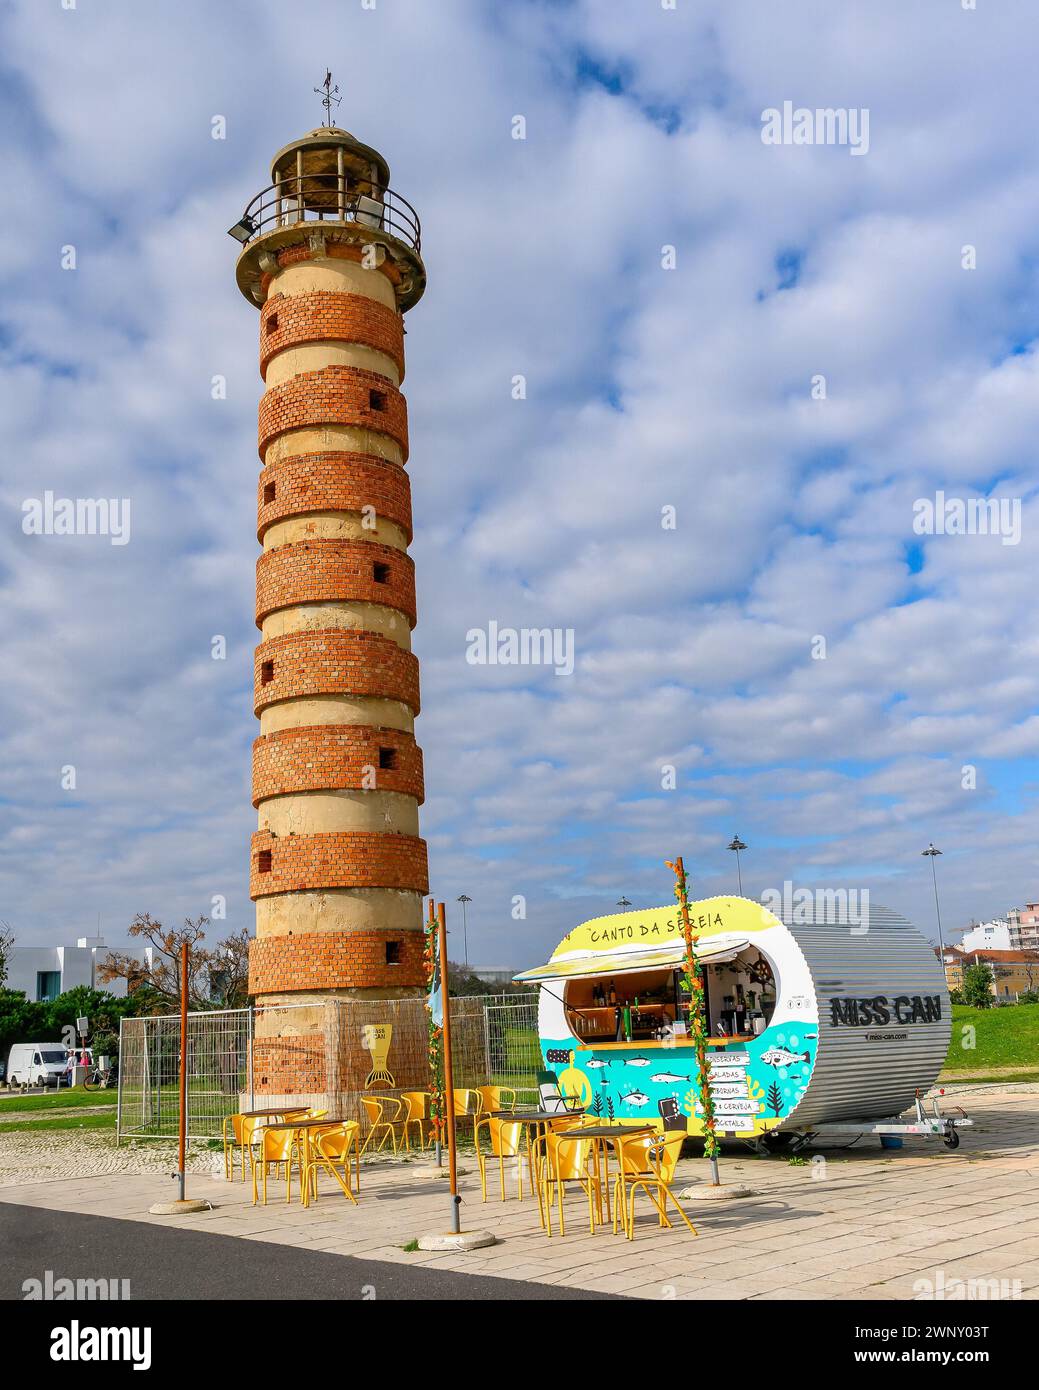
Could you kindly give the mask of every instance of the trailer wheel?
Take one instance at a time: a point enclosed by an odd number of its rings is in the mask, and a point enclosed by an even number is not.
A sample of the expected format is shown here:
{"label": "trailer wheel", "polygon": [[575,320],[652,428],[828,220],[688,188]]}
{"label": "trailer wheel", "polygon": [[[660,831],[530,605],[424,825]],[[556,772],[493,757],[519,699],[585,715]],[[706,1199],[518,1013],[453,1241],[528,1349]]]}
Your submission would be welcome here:
{"label": "trailer wheel", "polygon": [[956,1149],[960,1142],[958,1134],[955,1129],[951,1129],[945,1136],[943,1141],[946,1147],[950,1149]]}
{"label": "trailer wheel", "polygon": [[791,1142],[793,1136],[787,1132],[768,1131],[762,1135],[762,1142],[767,1152],[772,1153],[778,1152],[787,1148]]}

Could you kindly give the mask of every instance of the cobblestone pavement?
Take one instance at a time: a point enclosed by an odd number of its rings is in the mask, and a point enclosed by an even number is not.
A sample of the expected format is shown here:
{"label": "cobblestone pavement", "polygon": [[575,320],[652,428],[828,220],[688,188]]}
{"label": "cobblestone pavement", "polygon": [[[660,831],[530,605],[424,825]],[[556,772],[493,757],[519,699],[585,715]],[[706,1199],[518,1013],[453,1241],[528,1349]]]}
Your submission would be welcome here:
{"label": "cobblestone pavement", "polygon": [[[117,1173],[135,1174],[172,1172],[176,1165],[176,1143],[130,1141],[116,1147],[114,1131],[77,1131],[20,1129],[5,1134],[5,1126],[32,1118],[27,1113],[21,1112],[0,1118],[0,1187]],[[223,1171],[222,1154],[197,1149],[188,1156],[192,1172]],[[54,1110],[36,1113],[48,1119],[96,1114],[92,1109]]]}
{"label": "cobblestone pavement", "polygon": [[[404,1163],[380,1162],[364,1170],[359,1204],[353,1208],[326,1182],[321,1200],[307,1211],[278,1197],[265,1208],[252,1206],[247,1185],[200,1173],[189,1182],[189,1195],[210,1199],[215,1210],[192,1217],[148,1217],[148,1204],[168,1197],[169,1158],[146,1146],[110,1152],[86,1150],[77,1174],[75,1153],[39,1153],[35,1162],[56,1164],[55,1180],[32,1181],[30,1159],[13,1178],[0,1176],[0,1201],[149,1221],[328,1252],[652,1298],[787,1299],[1039,1298],[1039,1085],[956,1087],[955,1102],[967,1108],[977,1127],[963,1131],[959,1150],[910,1139],[902,1151],[881,1151],[872,1138],[853,1148],[812,1149],[805,1160],[759,1159],[734,1149],[722,1157],[722,1179],[748,1182],[757,1195],[736,1202],[684,1204],[700,1234],[660,1229],[646,1201],[631,1243],[603,1228],[589,1233],[586,1202],[577,1190],[567,1201],[567,1235],[545,1237],[529,1192],[522,1202],[497,1200],[497,1169],[490,1170],[491,1201],[481,1203],[479,1177],[471,1158],[461,1182],[463,1226],[491,1231],[499,1243],[471,1254],[431,1254],[403,1249],[414,1237],[446,1226],[447,1196],[443,1183],[421,1179]],[[703,1160],[684,1160],[674,1187],[703,1176]],[[0,1170],[9,1144],[27,1136],[0,1136]],[[214,1155],[203,1153],[196,1161],[212,1166]]]}

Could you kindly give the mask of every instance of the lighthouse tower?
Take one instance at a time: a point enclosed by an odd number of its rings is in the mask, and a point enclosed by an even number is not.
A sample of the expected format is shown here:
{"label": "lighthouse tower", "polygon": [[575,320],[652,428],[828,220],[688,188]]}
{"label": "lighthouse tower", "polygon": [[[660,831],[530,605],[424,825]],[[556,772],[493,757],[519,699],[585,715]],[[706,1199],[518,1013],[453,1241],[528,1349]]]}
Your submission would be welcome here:
{"label": "lighthouse tower", "polygon": [[378,998],[412,994],[423,985],[422,895],[427,891],[426,848],[418,833],[418,808],[423,798],[422,756],[413,731],[419,704],[418,664],[410,646],[416,613],[414,566],[407,552],[412,535],[404,374],[403,313],[419,300],[425,283],[418,218],[408,203],[389,189],[389,168],[381,155],[338,126],[324,126],[285,146],[272,160],[270,186],[255,198],[231,232],[243,245],[235,270],[239,288],[260,310],[260,371],[266,387],[259,406],[258,557],[256,575],[255,711],[260,725],[253,752],[252,796],[259,818],[251,849],[251,896],[256,901],[257,929],[250,955],[250,990],[261,1004],[316,1003],[332,998]]}

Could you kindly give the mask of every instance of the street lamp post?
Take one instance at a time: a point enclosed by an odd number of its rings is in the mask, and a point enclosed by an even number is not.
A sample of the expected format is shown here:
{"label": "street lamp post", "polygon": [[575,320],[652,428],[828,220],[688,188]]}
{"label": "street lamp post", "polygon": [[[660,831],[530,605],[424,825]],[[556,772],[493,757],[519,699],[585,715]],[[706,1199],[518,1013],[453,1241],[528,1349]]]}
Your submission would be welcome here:
{"label": "street lamp post", "polygon": [[733,839],[727,847],[728,850],[735,852],[736,856],[738,879],[738,888],[739,896],[743,897],[740,857],[739,859],[740,851],[745,850],[748,846],[735,834]]}
{"label": "street lamp post", "polygon": [[467,918],[466,913],[467,905],[473,900],[463,893],[457,900],[461,905],[462,909],[463,923],[463,936],[464,962],[467,972],[469,965],[468,958],[467,935]]}
{"label": "street lamp post", "polygon": [[929,857],[931,862],[933,884],[940,951],[943,972],[945,968],[944,945],[940,914],[939,897],[937,887],[935,864],[935,858],[943,853],[934,846],[932,841],[926,850],[921,852],[922,856]]}

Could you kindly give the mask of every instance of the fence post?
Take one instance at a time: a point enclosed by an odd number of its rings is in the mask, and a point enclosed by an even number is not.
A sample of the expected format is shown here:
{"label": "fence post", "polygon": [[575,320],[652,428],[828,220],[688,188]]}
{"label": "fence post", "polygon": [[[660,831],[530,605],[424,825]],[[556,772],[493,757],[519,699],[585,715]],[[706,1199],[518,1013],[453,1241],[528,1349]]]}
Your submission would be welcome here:
{"label": "fence post", "polygon": [[184,940],[181,951],[180,1048],[179,1071],[179,1107],[178,1150],[179,1196],[182,1203],[185,1199],[185,1174],[187,1127],[187,1037],[188,945]]}
{"label": "fence post", "polygon": [[119,1024],[119,1039],[117,1057],[117,1132],[116,1143],[118,1148],[121,1141],[121,1130],[123,1083],[121,1060],[123,1053],[123,1026],[126,1018],[120,1017]]}
{"label": "fence post", "polygon": [[249,1098],[250,1102],[249,1106],[250,1110],[255,1109],[254,1055],[255,1023],[255,1007],[251,1004],[248,1009],[248,1033],[247,1056]]}

